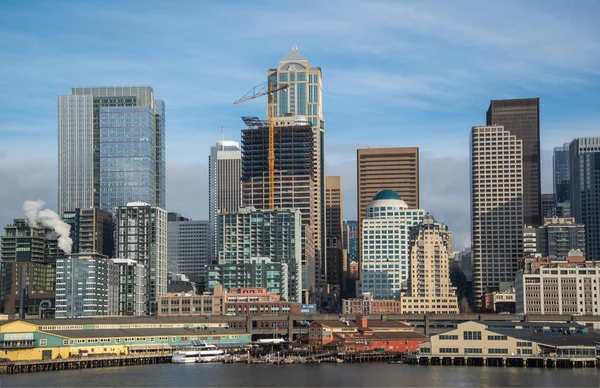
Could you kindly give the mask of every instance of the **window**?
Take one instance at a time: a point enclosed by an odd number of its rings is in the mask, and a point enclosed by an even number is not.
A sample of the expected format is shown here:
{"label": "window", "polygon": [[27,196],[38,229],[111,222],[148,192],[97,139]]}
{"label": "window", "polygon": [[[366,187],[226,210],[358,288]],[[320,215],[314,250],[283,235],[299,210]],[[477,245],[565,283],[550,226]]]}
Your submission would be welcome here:
{"label": "window", "polygon": [[508,349],[502,349],[494,348],[490,348],[489,350],[488,348],[488,353],[491,354],[508,354]]}
{"label": "window", "polygon": [[465,354],[480,354],[482,353],[482,349],[480,348],[465,348],[464,350]]}
{"label": "window", "polygon": [[482,340],[481,331],[466,331],[464,332],[463,333],[463,339],[466,340]]}
{"label": "window", "polygon": [[532,343],[530,342],[517,342],[517,347],[532,347]]}
{"label": "window", "polygon": [[459,351],[459,349],[457,348],[440,348],[440,353],[458,353]]}
{"label": "window", "polygon": [[439,339],[442,340],[458,340],[458,335],[439,335]]}
{"label": "window", "polygon": [[66,339],[62,341],[63,345],[69,345],[69,341],[70,340]]}
{"label": "window", "polygon": [[507,340],[507,336],[497,335],[488,335],[488,340]]}
{"label": "window", "polygon": [[40,339],[39,342],[39,346],[47,346],[47,339]]}

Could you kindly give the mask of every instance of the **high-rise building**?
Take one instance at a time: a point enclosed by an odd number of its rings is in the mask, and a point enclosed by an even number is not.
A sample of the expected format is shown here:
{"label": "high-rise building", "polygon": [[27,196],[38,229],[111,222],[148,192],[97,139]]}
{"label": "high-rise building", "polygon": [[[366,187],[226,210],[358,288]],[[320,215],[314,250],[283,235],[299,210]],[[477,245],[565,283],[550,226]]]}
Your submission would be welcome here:
{"label": "high-rise building", "polygon": [[184,274],[188,276],[191,280],[200,284],[202,289],[206,284],[207,274],[207,266],[211,264],[209,247],[210,245],[210,231],[211,225],[208,221],[186,220],[176,221],[168,220],[168,268],[169,272]]}
{"label": "high-rise building", "polygon": [[400,298],[402,313],[415,313],[419,314],[436,313],[459,313],[458,302],[455,288],[451,287],[449,261],[451,254],[451,234],[446,225],[436,222],[431,215],[427,214],[421,223],[413,227],[410,233],[410,273],[407,290]]}
{"label": "high-rise building", "polygon": [[555,215],[557,210],[556,209],[557,202],[556,202],[554,194],[541,194],[541,212],[542,222],[543,224],[543,219],[547,217],[551,217]]}
{"label": "high-rise building", "polygon": [[85,209],[78,208],[74,210],[70,210],[63,212],[62,217],[63,221],[71,226],[70,235],[73,241],[72,249],[72,253],[98,253],[106,256],[110,258],[114,256],[114,225],[111,213],[97,208]]}
{"label": "high-rise building", "polygon": [[[303,117],[281,117],[276,119],[276,129],[274,138],[275,164],[275,209],[296,209],[300,211],[302,219],[302,265],[305,272],[305,291],[315,295],[326,283],[325,275],[326,268],[323,261],[325,255],[320,252],[323,235],[319,215],[324,210],[320,207],[323,191],[315,178],[317,168],[314,163],[315,143],[320,139]],[[250,128],[242,131],[242,201],[244,205],[265,210],[269,209],[268,140],[268,129],[263,121],[253,118],[244,118]]]}
{"label": "high-rise building", "polygon": [[261,264],[255,258],[266,258],[271,260],[273,264],[281,263],[286,265],[287,270],[288,288],[286,292],[290,301],[302,302],[302,279],[306,271],[302,266],[302,247],[301,243],[302,227],[301,213],[298,209],[260,210],[250,207],[241,209],[234,213],[223,213],[218,215],[218,243],[219,265],[246,264]]}
{"label": "high-rise building", "polygon": [[146,315],[146,309],[147,297],[146,288],[147,284],[146,279],[147,270],[145,266],[131,259],[117,259],[109,259],[108,274],[108,315],[131,316],[141,316]]}
{"label": "high-rise building", "polygon": [[363,249],[362,272],[362,293],[371,293],[375,299],[398,299],[402,290],[407,290],[410,270],[410,229],[424,220],[425,212],[420,209],[410,209],[397,193],[391,190],[382,190],[373,197],[366,210],[366,216],[362,222],[362,245]]}
{"label": "high-rise building", "polygon": [[585,225],[576,223],[574,218],[546,218],[543,225],[538,228],[537,233],[537,243],[538,249],[537,253],[552,260],[564,260],[571,251],[579,251],[585,257]]}
{"label": "high-rise building", "polygon": [[522,140],[501,126],[481,126],[472,128],[470,141],[471,205],[471,253],[473,277],[474,298],[477,305],[481,307],[483,295],[488,292],[497,291],[501,282],[511,282],[518,267],[518,261],[523,255],[523,197]]}
{"label": "high-rise building", "polygon": [[326,189],[325,193],[326,201],[326,221],[327,273],[327,281],[335,295],[339,295],[343,282],[342,274],[344,266],[343,259],[343,251],[344,247],[343,234],[343,209],[342,180],[340,176],[326,176]]}
{"label": "high-rise building", "polygon": [[148,86],[116,86],[72,88],[72,94],[58,96],[58,122],[59,172],[58,185],[59,213],[80,208],[100,208],[114,213],[116,208],[130,201],[143,201],[164,208],[165,204],[165,106],[163,101],[154,99],[154,90]]}
{"label": "high-rise building", "polygon": [[42,301],[49,300],[53,305],[48,307],[54,307],[55,297],[55,287],[56,259],[59,253],[56,234],[47,229],[31,227],[24,219],[15,219],[13,223],[6,226],[1,240],[0,295],[0,310],[7,314],[23,313],[28,314],[38,314]]}
{"label": "high-rise building", "polygon": [[523,99],[491,100],[487,115],[486,126],[503,126],[505,130],[522,142],[523,218],[525,224],[536,227],[541,224],[543,216],[541,212],[541,185],[540,142],[540,119],[539,98],[525,98]]}
{"label": "high-rise building", "polygon": [[556,203],[559,204],[570,201],[570,170],[569,143],[565,143],[563,146],[555,147],[553,155],[553,184]]}
{"label": "high-rise building", "polygon": [[347,251],[347,257],[349,262],[354,262],[358,263],[359,259],[358,254],[358,221],[343,221],[344,231],[344,237],[343,241],[344,243],[344,247]]}
{"label": "high-rise building", "polygon": [[365,217],[367,206],[375,194],[382,190],[393,190],[399,194],[409,209],[419,209],[419,149],[415,147],[406,147],[404,148],[373,148],[357,150],[357,191],[358,195],[357,202],[357,209],[359,232],[359,261],[363,255],[363,250],[361,246],[362,236],[362,221]]}
{"label": "high-rise building", "polygon": [[578,138],[573,140],[570,144],[570,170],[571,188],[570,192],[571,198],[571,214],[577,222],[585,224],[586,252],[586,258],[593,261],[600,260],[600,137],[593,138]]}
{"label": "high-rise building", "polygon": [[56,318],[75,318],[108,315],[108,260],[106,256],[95,253],[69,254],[56,260]]}
{"label": "high-rise building", "polygon": [[[311,152],[313,173],[312,178],[314,209],[314,226],[312,230],[316,261],[315,266],[316,270],[315,281],[316,291],[323,292],[326,282],[326,240],[324,234],[326,229],[325,222],[325,199],[324,195],[325,185],[325,120],[323,115],[322,94],[322,72],[320,67],[311,66],[307,59],[299,53],[298,47],[294,45],[290,53],[278,63],[277,68],[268,69],[268,81],[275,87],[282,84],[288,84],[288,88],[274,93],[274,114],[280,121],[283,117],[298,116],[307,120],[313,132],[314,139]],[[277,155],[275,160],[277,164]]]}
{"label": "high-rise building", "polygon": [[216,242],[217,214],[224,212],[235,212],[241,207],[241,180],[242,176],[241,153],[239,143],[232,141],[218,141],[216,146],[210,146],[209,165],[209,212],[210,232],[211,234],[210,243],[211,250],[210,261],[217,261]]}
{"label": "high-rise building", "polygon": [[146,291],[147,295],[146,306],[146,313],[156,313],[158,297],[167,293],[167,261],[168,231],[167,212],[161,208],[142,202],[130,202],[125,206],[121,206],[117,210],[116,257],[134,260],[146,268]]}

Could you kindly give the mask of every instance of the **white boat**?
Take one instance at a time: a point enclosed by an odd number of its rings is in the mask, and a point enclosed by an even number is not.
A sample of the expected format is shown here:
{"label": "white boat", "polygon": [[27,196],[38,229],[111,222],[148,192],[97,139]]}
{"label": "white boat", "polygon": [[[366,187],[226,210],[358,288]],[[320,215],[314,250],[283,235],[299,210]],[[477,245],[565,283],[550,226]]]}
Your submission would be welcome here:
{"label": "white boat", "polygon": [[176,351],[173,353],[172,358],[172,363],[196,363],[198,358],[199,352],[198,350],[190,349],[181,349],[183,350]]}
{"label": "white boat", "polygon": [[200,341],[192,341],[193,346],[184,348],[174,352],[172,356],[172,363],[186,363],[209,362],[220,360],[224,358],[224,352],[215,345],[210,344]]}
{"label": "white boat", "polygon": [[203,343],[194,344],[194,348],[198,350],[198,354],[197,359],[198,362],[208,362],[220,360],[223,358],[224,352],[215,345]]}

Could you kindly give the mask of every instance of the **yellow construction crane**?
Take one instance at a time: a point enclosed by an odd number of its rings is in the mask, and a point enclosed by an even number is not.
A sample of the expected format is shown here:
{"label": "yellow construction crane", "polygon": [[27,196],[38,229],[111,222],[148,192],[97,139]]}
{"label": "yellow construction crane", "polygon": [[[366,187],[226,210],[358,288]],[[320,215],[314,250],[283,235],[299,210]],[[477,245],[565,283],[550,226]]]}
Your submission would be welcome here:
{"label": "yellow construction crane", "polygon": [[255,87],[243,97],[235,101],[234,104],[238,104],[250,100],[263,96],[268,94],[267,118],[268,136],[268,140],[269,144],[268,149],[268,164],[269,186],[269,210],[275,210],[275,185],[274,181],[275,165],[274,142],[275,123],[274,120],[274,93],[281,90],[287,89],[290,85],[286,84],[275,86],[273,81],[269,79],[269,82]]}

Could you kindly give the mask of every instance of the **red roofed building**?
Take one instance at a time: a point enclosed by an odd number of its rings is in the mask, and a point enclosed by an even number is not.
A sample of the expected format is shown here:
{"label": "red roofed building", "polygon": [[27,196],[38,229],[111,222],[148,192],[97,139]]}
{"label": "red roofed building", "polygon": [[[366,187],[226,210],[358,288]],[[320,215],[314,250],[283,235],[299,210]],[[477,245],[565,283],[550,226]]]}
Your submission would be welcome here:
{"label": "red roofed building", "polygon": [[414,331],[413,327],[405,323],[396,321],[368,321],[366,316],[357,316],[355,321],[334,320],[314,321],[309,325],[309,333],[298,340],[308,342],[310,346],[316,347],[329,346],[335,346],[349,352],[379,350],[393,352],[412,352],[418,350],[418,344],[427,341],[427,337]]}

